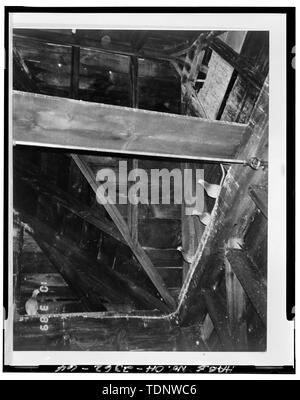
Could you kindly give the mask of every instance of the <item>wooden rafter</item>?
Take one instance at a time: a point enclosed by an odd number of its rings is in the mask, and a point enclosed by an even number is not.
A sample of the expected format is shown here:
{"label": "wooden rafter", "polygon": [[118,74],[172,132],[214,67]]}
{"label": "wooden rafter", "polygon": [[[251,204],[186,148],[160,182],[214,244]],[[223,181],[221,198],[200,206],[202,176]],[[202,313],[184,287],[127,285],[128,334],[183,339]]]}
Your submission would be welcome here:
{"label": "wooden rafter", "polygon": [[102,262],[101,263],[91,260],[79,249],[67,239],[57,235],[55,230],[44,224],[37,218],[30,215],[19,208],[19,220],[24,223],[26,228],[33,237],[49,259],[58,270],[66,281],[74,290],[88,305],[94,311],[103,310],[103,300],[110,301],[115,304],[130,304],[141,307],[144,309],[157,309],[163,312],[168,312],[168,307],[156,297],[110,268]]}
{"label": "wooden rafter", "polygon": [[223,298],[217,293],[213,291],[209,290],[204,290],[203,294],[208,311],[208,312],[218,336],[224,350],[229,351],[234,349],[233,343],[233,339],[230,332],[228,321],[228,316],[226,308],[226,304]]}
{"label": "wooden rafter", "polygon": [[249,193],[251,197],[256,205],[261,211],[266,218],[268,218],[268,191],[266,186],[265,186],[254,185],[249,188]]}
{"label": "wooden rafter", "polygon": [[[138,79],[139,75],[139,65],[138,58],[134,56],[130,56],[130,75],[131,97],[131,106],[134,108],[138,108],[139,102]],[[138,204],[134,204],[130,202],[127,207],[128,207],[128,224],[131,235],[134,242],[137,243],[138,241]],[[133,44],[134,49],[137,53],[141,49],[144,43],[147,39],[147,34],[142,32],[137,39],[137,43]],[[132,159],[132,168],[134,169],[138,168],[138,159]]]}
{"label": "wooden rafter", "polygon": [[48,315],[49,321],[49,328],[47,332],[41,331],[39,317],[21,317],[19,321],[15,321],[14,326],[14,350],[49,350],[60,351],[64,350],[83,351],[121,351],[136,350],[143,351],[147,350],[158,351],[173,351],[176,344],[179,333],[179,327],[167,318],[161,319],[154,311],[150,316],[140,312],[140,319],[135,316],[132,319],[130,313],[119,318],[115,313],[87,313],[79,315]]}
{"label": "wooden rafter", "polygon": [[19,52],[15,47],[13,50],[13,83],[14,87],[22,88],[22,90],[32,92],[38,92],[38,88],[29,71],[24,61]]}
{"label": "wooden rafter", "polygon": [[175,301],[167,289],[160,275],[156,270],[147,254],[137,241],[134,241],[127,225],[115,204],[112,204],[104,199],[99,191],[97,191],[98,187],[94,174],[86,162],[84,157],[73,154],[72,157],[74,161],[85,177],[93,190],[101,200],[105,208],[127,243],[140,263],[146,273],[168,306],[175,308]]}
{"label": "wooden rafter", "polygon": [[[67,46],[79,46],[82,48],[105,52],[106,53],[130,56],[136,56],[136,51],[132,49],[131,44],[127,45],[123,43],[111,43],[108,45],[103,45],[99,39],[87,37],[78,30],[75,35],[69,30],[65,30],[58,32],[54,30],[24,29],[14,29],[14,36],[17,37],[31,39],[43,43],[48,43]],[[144,49],[140,51],[139,57],[155,60],[168,61],[174,58],[156,50]]]}
{"label": "wooden rafter", "polygon": [[212,41],[210,42],[209,47],[222,57],[225,61],[235,69],[241,77],[243,77],[246,81],[254,86],[259,90],[262,86],[264,81],[264,77],[260,72],[255,69],[247,59],[235,51],[218,37],[214,37]]}
{"label": "wooden rafter", "polygon": [[[255,170],[249,167],[239,166],[231,166],[228,171],[219,196],[217,200],[209,223],[205,230],[201,241],[196,252],[195,258],[190,268],[189,272],[182,289],[179,300],[179,310],[180,318],[183,319],[187,317],[187,311],[193,302],[207,266],[211,260],[212,256],[211,251],[206,253],[205,248],[218,250],[226,247],[227,243],[231,237],[236,237],[235,227],[240,225],[239,220],[244,207],[243,199],[250,185],[256,182],[260,177],[263,171]],[[266,156],[266,148],[268,141],[268,79],[266,79],[252,114],[248,127],[248,140],[241,151],[240,156],[245,158]]]}
{"label": "wooden rafter", "polygon": [[13,96],[13,140],[15,144],[42,146],[95,151],[100,151],[173,157],[212,161],[221,159],[234,160],[243,140],[247,125],[214,121],[190,117],[94,103],[14,91]]}

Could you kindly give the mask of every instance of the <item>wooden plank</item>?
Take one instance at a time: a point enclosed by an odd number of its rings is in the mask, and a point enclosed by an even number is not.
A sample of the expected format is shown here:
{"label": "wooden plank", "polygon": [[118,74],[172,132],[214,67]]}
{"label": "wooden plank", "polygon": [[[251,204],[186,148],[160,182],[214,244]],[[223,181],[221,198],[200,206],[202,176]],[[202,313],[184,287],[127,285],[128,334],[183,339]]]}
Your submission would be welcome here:
{"label": "wooden plank", "polygon": [[210,43],[210,47],[217,53],[230,65],[246,80],[251,84],[259,89],[262,87],[264,80],[264,76],[260,72],[255,70],[255,69],[251,63],[249,63],[247,59],[243,57],[220,39],[216,36]]}
{"label": "wooden plank", "polygon": [[122,318],[108,313],[102,314],[98,313],[94,316],[90,314],[75,315],[77,314],[67,316],[66,314],[53,316],[49,315],[48,327],[48,331],[41,331],[39,318],[22,317],[14,323],[14,351],[21,351],[28,350],[35,351],[124,351],[172,351],[176,348],[177,338],[179,334],[179,328],[172,323],[169,319],[164,319],[157,317],[155,313],[149,317],[141,315],[138,317],[128,314]]}
{"label": "wooden plank", "polygon": [[89,208],[69,194],[43,178],[40,174],[34,173],[28,164],[26,165],[26,169],[21,167],[25,165],[21,163],[19,167],[16,163],[15,166],[16,177],[19,181],[21,180],[24,184],[29,185],[38,193],[46,194],[62,205],[62,207],[84,220],[86,222],[91,224],[120,242],[126,245],[126,242],[115,225],[105,218],[94,208]]}
{"label": "wooden plank", "polygon": [[228,321],[229,323],[229,318],[227,313],[226,306],[224,303],[224,299],[222,299],[218,293],[209,290],[205,290],[203,293],[209,314],[221,343],[224,351],[230,351],[234,350],[233,341],[231,336]]}
{"label": "wooden plank", "polygon": [[139,241],[142,246],[155,248],[158,249],[176,249],[181,243],[181,220],[155,219],[150,219],[148,220],[139,220]]}
{"label": "wooden plank", "polygon": [[[139,67],[138,58],[135,56],[131,56],[130,59],[129,70],[130,68],[130,77],[131,99],[131,106],[134,108],[138,108],[139,102],[138,77],[139,71]],[[128,198],[129,203],[127,207],[128,207],[128,213],[127,218],[129,229],[133,240],[136,244],[138,241],[138,204],[134,204],[136,199],[131,200]],[[132,169],[138,169],[138,159],[132,159],[131,166]],[[133,44],[135,51],[138,51],[140,45],[142,47],[143,43],[140,44],[137,43]],[[141,38],[144,36],[142,34]]]}
{"label": "wooden plank", "polygon": [[131,98],[131,106],[134,108],[138,108],[138,74],[139,74],[138,70],[139,66],[137,57],[131,55],[130,60],[129,68],[130,76]]}
{"label": "wooden plank", "polygon": [[39,91],[37,86],[34,80],[33,80],[28,68],[25,63],[21,55],[17,49],[13,47],[13,88],[18,90],[22,90],[32,92],[38,93]]}
{"label": "wooden plank", "polygon": [[256,185],[252,185],[249,189],[249,193],[256,205],[261,211],[263,215],[267,218],[268,218],[268,192],[267,187],[263,186]]}
{"label": "wooden plank", "polygon": [[[83,48],[100,51],[104,53],[131,56],[136,56],[136,51],[132,49],[131,44],[122,43],[114,41],[108,44],[103,44],[102,41],[95,37],[95,31],[90,35],[82,30],[77,30],[75,35],[72,34],[72,30],[65,29],[61,30],[57,30],[51,29],[52,30],[32,29],[14,29],[14,37],[19,38],[29,39],[38,43],[49,43],[58,45],[69,46],[77,45]],[[148,59],[165,61],[176,60],[176,57],[170,56],[163,52],[146,48],[139,50],[139,57]]]}
{"label": "wooden plank", "polygon": [[225,258],[225,282],[226,288],[227,310],[228,315],[229,319],[229,324],[231,335],[235,338],[236,348],[237,352],[239,350],[247,349],[247,323],[245,318],[246,314],[246,296],[244,291],[239,281],[233,271],[230,263]]}
{"label": "wooden plank", "polygon": [[122,304],[127,304],[137,308],[148,309],[157,309],[167,313],[168,309],[166,305],[137,285],[128,280],[104,264],[104,262],[99,263],[88,258],[80,249],[65,238],[59,237],[54,230],[42,223],[36,218],[29,215],[22,211],[20,214],[20,220],[25,223],[31,228],[29,233],[33,236],[37,243],[55,267],[72,289],[79,294],[79,298],[86,301],[93,311],[103,310],[103,303]]}
{"label": "wooden plank", "polygon": [[[228,171],[212,213],[211,221],[205,230],[196,252],[194,261],[192,263],[187,277],[183,285],[179,301],[179,314],[181,319],[187,318],[187,313],[191,304],[192,304],[201,284],[204,273],[211,260],[212,256],[227,245],[228,240],[235,235],[241,224],[240,217],[245,207],[243,200],[250,185],[259,181],[264,172],[260,170],[254,170],[250,167],[238,166],[231,166]],[[248,140],[238,156],[245,158],[267,156],[266,150],[268,142],[268,78],[263,87],[253,112],[248,128]],[[209,252],[204,250],[209,248]]]}
{"label": "wooden plank", "polygon": [[233,249],[229,249],[226,254],[228,260],[233,270],[245,291],[256,311],[259,316],[263,322],[266,327],[267,305],[267,289],[266,284],[263,279],[261,275],[250,259],[247,255],[245,251],[241,250]]}
{"label": "wooden plank", "polygon": [[22,263],[22,259],[24,244],[24,227],[15,225],[13,231],[13,292],[14,302],[16,310],[20,311],[20,305],[21,281]]}
{"label": "wooden plank", "polygon": [[211,160],[222,158],[229,159],[234,159],[241,144],[246,128],[244,124],[238,124],[204,120],[197,118],[176,115],[80,101],[14,91],[13,96],[13,143],[18,144],[99,151],[139,154],[157,155],[180,158]]}
{"label": "wooden plank", "polygon": [[[138,217],[139,211],[139,206],[138,204],[134,204],[130,201],[127,207],[128,207],[128,213],[127,218],[128,224],[133,241],[136,243],[138,242],[138,223],[139,215]],[[138,168],[138,160],[136,159],[132,159],[132,169],[134,169]]]}
{"label": "wooden plank", "polygon": [[[113,221],[138,260],[152,282],[168,306],[175,308],[175,303],[173,297],[169,293],[161,277],[154,267],[151,261],[143,249],[138,242],[134,242],[129,231],[128,226],[119,212],[115,205],[108,202],[107,204],[103,204]],[[84,157],[73,154],[72,157],[78,167],[89,183],[93,190],[99,197],[101,200],[101,194],[97,192],[98,186],[93,173],[85,161]],[[106,203],[105,199],[102,198],[103,203]]]}
{"label": "wooden plank", "polygon": [[150,258],[154,266],[159,267],[181,267],[183,262],[181,252],[176,249],[159,249],[147,247],[144,247],[144,249]]}
{"label": "wooden plank", "polygon": [[71,72],[70,93],[70,97],[74,99],[78,99],[79,81],[80,60],[80,47],[76,46],[72,46],[71,68]]}

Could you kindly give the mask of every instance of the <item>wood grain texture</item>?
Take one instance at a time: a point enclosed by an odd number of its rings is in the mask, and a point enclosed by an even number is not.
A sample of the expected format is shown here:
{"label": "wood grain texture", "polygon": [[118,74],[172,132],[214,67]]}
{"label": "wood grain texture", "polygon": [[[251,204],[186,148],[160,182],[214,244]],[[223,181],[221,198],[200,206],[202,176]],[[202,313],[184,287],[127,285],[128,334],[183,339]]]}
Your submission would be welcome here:
{"label": "wood grain texture", "polygon": [[14,91],[13,96],[13,138],[14,144],[33,145],[100,151],[168,156],[173,157],[197,159],[234,158],[243,140],[246,125],[204,120],[196,118],[100,104]]}
{"label": "wood grain texture", "polygon": [[266,327],[267,303],[267,289],[266,284],[262,276],[257,269],[251,260],[243,250],[229,249],[226,255],[229,262],[233,270],[241,284],[254,307],[257,313],[263,322]]}
{"label": "wood grain texture", "polygon": [[223,350],[228,351],[233,351],[234,349],[233,339],[230,332],[229,325],[229,317],[227,313],[226,306],[223,298],[217,293],[209,290],[205,290],[203,294],[204,296],[208,311],[208,312],[223,348]]}
{"label": "wood grain texture", "polygon": [[68,317],[63,315],[49,316],[48,331],[41,331],[39,318],[31,318],[23,317],[14,323],[14,350],[66,351],[161,351],[169,351],[176,350],[176,341],[180,331],[169,319],[163,319],[153,314],[152,318],[148,316],[137,318],[131,317],[130,313],[122,318],[112,314],[107,313],[101,318],[100,313],[94,317],[90,314]]}
{"label": "wood grain texture", "polygon": [[63,208],[79,217],[83,220],[93,225],[102,231],[111,236],[118,241],[126,244],[125,240],[113,223],[103,216],[94,208],[88,207],[73,196],[61,189],[56,185],[48,181],[40,174],[35,173],[28,163],[26,164],[26,169],[22,169],[25,165],[24,164],[18,165],[15,163],[15,176],[18,181],[22,181],[24,185],[28,185],[33,188],[36,192],[45,194],[62,205]]}
{"label": "wood grain texture", "polygon": [[256,71],[254,67],[248,60],[241,56],[229,46],[216,36],[210,43],[210,47],[224,59],[230,65],[246,80],[252,85],[260,89],[264,81],[264,77],[260,71]]}
{"label": "wood grain texture", "polygon": [[37,219],[22,211],[20,214],[20,220],[30,226],[31,230],[30,232],[39,246],[68,284],[89,307],[93,311],[104,310],[103,304],[109,303],[116,304],[125,304],[134,306],[140,309],[157,309],[167,313],[168,307],[156,297],[148,293],[142,288],[128,280],[110,268],[103,262],[100,263],[87,257],[80,249],[67,239],[57,235],[55,231]]}
{"label": "wood grain texture", "polygon": [[[209,263],[214,252],[225,247],[230,237],[235,237],[235,231],[239,228],[241,223],[240,218],[245,206],[243,201],[248,189],[251,184],[257,182],[263,174],[263,171],[255,171],[249,167],[241,166],[231,166],[228,171],[219,196],[214,207],[210,223],[205,230],[196,252],[195,258],[191,266],[187,277],[183,285],[179,301],[179,313],[182,318],[186,317],[190,306],[193,302],[202,281],[203,275]],[[239,157],[247,158],[257,156],[259,159],[263,154],[267,156],[266,151],[268,140],[268,79],[266,79],[248,126],[248,140],[240,154]]]}
{"label": "wood grain texture", "polygon": [[[119,212],[115,204],[108,203],[103,205],[124,238],[152,282],[168,306],[175,308],[175,303],[173,298],[168,291],[163,280],[160,275],[153,266],[152,262],[138,242],[133,240],[127,224]],[[97,191],[98,187],[94,173],[91,170],[85,160],[84,157],[73,154],[72,157],[75,162],[99,198],[101,199],[99,192]]]}

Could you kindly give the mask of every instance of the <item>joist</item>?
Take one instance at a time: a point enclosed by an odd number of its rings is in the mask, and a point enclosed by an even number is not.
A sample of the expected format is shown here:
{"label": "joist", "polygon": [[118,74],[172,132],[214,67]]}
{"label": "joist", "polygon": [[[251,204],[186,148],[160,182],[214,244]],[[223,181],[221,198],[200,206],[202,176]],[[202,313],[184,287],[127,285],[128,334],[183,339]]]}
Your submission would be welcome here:
{"label": "joist", "polygon": [[87,102],[36,94],[13,91],[13,140],[14,144],[72,149],[116,153],[148,155],[212,161],[222,159],[230,161],[234,159],[243,141],[247,125],[217,121],[210,121],[204,119],[163,113]]}
{"label": "joist", "polygon": [[266,283],[256,267],[251,260],[244,250],[229,249],[226,256],[231,266],[233,271],[237,277],[254,308],[264,324],[266,326],[267,304],[267,288]]}
{"label": "joist", "polygon": [[[127,224],[120,213],[115,204],[104,201],[107,199],[102,199],[103,205],[129,246],[140,263],[144,270],[167,305],[173,309],[175,306],[175,301],[167,289],[163,280],[160,275],[154,267],[150,259],[144,250],[137,241],[133,239]],[[73,154],[72,157],[74,161],[85,177],[93,190],[101,200],[101,194],[98,190],[98,186],[94,174],[86,162],[83,156]]]}

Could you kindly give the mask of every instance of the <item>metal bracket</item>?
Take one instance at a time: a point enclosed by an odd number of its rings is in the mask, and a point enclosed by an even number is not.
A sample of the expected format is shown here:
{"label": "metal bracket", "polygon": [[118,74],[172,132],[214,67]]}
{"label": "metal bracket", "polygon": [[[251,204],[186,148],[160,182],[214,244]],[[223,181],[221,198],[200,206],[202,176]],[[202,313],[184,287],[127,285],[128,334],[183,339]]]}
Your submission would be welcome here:
{"label": "metal bracket", "polygon": [[268,163],[266,161],[260,160],[260,159],[256,157],[251,157],[246,163],[246,165],[250,166],[252,169],[257,170],[260,168],[264,168],[263,169],[267,166]]}

